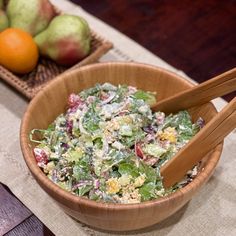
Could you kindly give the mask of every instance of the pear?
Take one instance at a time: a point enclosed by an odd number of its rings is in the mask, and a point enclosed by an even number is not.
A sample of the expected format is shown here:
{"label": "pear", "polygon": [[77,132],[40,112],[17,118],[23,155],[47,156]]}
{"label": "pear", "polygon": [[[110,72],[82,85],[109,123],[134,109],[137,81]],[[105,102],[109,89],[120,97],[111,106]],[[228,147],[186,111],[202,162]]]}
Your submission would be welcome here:
{"label": "pear", "polygon": [[90,49],[91,39],[91,35],[88,23],[82,18],[78,16],[65,14],[65,15],[56,16],[50,23],[47,29],[37,35],[34,39],[39,49],[40,54],[48,57],[53,60],[57,63],[63,65],[69,66],[74,64],[85,57],[89,53]]}
{"label": "pear", "polygon": [[0,9],[0,32],[6,29],[7,27],[8,29],[8,24],[9,26],[8,21],[8,20],[7,16],[4,11]]}
{"label": "pear", "polygon": [[29,33],[33,36],[34,36],[45,29],[48,25],[51,20],[56,14],[52,4],[47,0],[9,0],[7,7],[7,14],[9,19],[10,25],[10,27],[17,28],[19,28]]}
{"label": "pear", "polygon": [[0,0],[0,9],[3,9],[4,5],[3,0]]}

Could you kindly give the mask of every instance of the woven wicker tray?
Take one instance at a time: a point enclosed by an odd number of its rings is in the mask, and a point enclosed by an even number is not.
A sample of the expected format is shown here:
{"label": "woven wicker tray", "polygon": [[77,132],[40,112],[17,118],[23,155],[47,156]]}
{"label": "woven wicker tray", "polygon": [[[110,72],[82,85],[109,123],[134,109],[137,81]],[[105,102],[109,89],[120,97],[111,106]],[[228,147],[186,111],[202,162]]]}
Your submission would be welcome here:
{"label": "woven wicker tray", "polygon": [[98,59],[110,49],[113,47],[112,43],[106,40],[99,36],[94,32],[92,32],[92,42],[91,53],[85,58],[78,63],[71,67],[65,67],[57,65],[56,63],[49,59],[44,58],[40,58],[37,67],[31,72],[22,76],[14,74],[2,66],[0,64],[0,78],[2,79],[21,93],[28,98],[31,99],[35,96],[37,92],[41,89],[51,80],[56,76],[66,71],[88,64],[98,61]]}
{"label": "woven wicker tray", "polygon": [[[91,50],[89,55],[79,62],[71,67],[66,67],[58,65],[51,60],[46,58],[40,57],[38,63],[36,67],[33,71],[29,73],[24,75],[20,75],[14,74],[2,66],[0,64],[0,78],[6,82],[17,90],[22,94],[31,100],[35,96],[37,92],[41,89],[51,80],[58,75],[72,69],[88,64],[98,61],[98,59],[112,48],[113,44],[102,37],[98,35],[93,31],[91,31],[92,40],[91,41]],[[59,9],[54,6],[55,12],[59,15],[64,13]],[[4,0],[4,4],[6,7],[8,0]]]}

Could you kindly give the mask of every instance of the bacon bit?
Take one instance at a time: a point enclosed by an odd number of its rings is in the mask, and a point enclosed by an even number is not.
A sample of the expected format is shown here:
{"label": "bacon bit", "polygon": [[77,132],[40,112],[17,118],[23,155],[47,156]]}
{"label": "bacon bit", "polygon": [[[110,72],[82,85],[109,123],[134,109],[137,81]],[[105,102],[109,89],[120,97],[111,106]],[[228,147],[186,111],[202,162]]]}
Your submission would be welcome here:
{"label": "bacon bit", "polygon": [[34,155],[37,162],[38,166],[43,167],[48,163],[48,156],[46,152],[42,149],[38,148],[34,148]]}
{"label": "bacon bit", "polygon": [[68,104],[70,108],[78,107],[78,106],[83,104],[83,102],[79,95],[77,95],[73,93],[71,94],[70,95],[68,99]]}

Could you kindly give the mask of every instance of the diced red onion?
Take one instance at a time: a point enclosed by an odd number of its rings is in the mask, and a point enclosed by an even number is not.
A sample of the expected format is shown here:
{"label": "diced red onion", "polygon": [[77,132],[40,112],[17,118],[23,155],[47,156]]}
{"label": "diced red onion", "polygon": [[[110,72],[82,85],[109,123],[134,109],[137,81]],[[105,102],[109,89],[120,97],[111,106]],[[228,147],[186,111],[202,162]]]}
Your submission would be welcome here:
{"label": "diced red onion", "polygon": [[95,189],[98,189],[100,186],[100,181],[97,179],[95,179],[93,184]]}
{"label": "diced red onion", "polygon": [[82,180],[80,181],[72,187],[73,190],[78,189],[78,188],[83,186],[92,184],[92,181],[88,180]]}
{"label": "diced red onion", "polygon": [[73,124],[73,120],[66,120],[66,129],[67,133],[72,134]]}
{"label": "diced red onion", "polygon": [[198,125],[199,125],[200,128],[203,128],[205,124],[205,122],[201,117],[199,118],[198,119],[196,123]]}

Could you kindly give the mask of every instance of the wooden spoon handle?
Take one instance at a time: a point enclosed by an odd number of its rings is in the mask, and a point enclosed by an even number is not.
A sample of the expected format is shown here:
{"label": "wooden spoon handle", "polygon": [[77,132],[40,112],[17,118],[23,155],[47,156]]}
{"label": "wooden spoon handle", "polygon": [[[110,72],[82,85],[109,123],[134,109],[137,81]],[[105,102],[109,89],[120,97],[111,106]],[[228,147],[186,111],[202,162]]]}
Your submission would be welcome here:
{"label": "wooden spoon handle", "polygon": [[213,78],[194,87],[163,100],[155,104],[152,108],[152,110],[157,111],[162,111],[166,113],[173,113],[182,110],[187,109],[194,106],[203,104],[213,99],[227,94],[236,90],[236,68],[235,68]]}
{"label": "wooden spoon handle", "polygon": [[165,188],[169,187],[181,180],[187,172],[189,170],[200,161],[203,157],[226,137],[236,126],[236,96],[231,102],[197,133],[186,146],[182,149],[169,161],[161,168],[161,174],[163,178],[163,183]]}

